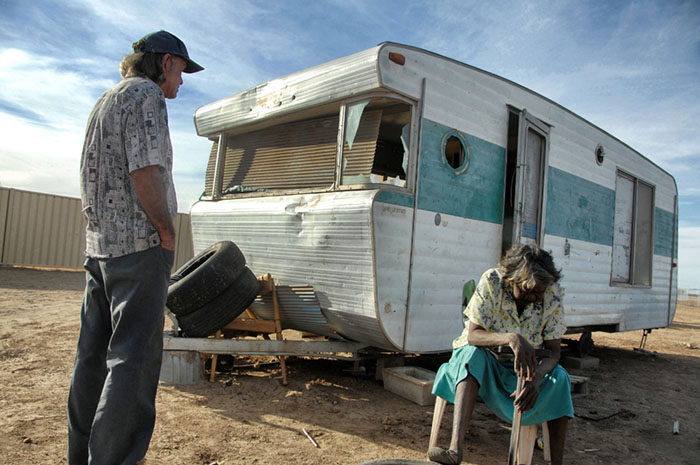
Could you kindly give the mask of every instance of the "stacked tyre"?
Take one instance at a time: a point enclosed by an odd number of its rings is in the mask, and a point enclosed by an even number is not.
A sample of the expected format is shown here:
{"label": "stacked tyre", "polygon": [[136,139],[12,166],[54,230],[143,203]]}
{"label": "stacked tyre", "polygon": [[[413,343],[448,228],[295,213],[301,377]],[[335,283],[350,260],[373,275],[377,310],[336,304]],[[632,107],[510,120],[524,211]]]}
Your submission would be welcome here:
{"label": "stacked tyre", "polygon": [[239,248],[232,241],[222,241],[211,246],[186,263],[171,276],[166,305],[176,317],[181,330],[189,337],[205,337],[222,328],[248,308],[255,299],[259,291],[259,282],[251,270],[247,268],[245,258]]}

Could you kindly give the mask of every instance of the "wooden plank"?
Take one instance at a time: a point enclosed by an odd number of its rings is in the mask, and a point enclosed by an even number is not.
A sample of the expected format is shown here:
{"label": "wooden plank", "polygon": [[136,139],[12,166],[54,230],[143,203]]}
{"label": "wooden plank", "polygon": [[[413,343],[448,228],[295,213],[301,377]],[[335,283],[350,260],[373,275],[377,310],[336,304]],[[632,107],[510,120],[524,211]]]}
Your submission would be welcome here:
{"label": "wooden plank", "polygon": [[352,352],[356,352],[363,348],[369,347],[366,343],[341,341],[311,341],[267,340],[253,339],[247,340],[175,337],[165,332],[164,337],[164,350],[191,350],[211,354],[277,355],[307,355]]}
{"label": "wooden plank", "polygon": [[257,320],[238,318],[226,325],[223,329],[234,330],[247,331],[259,333],[271,333],[275,332],[275,321]]}

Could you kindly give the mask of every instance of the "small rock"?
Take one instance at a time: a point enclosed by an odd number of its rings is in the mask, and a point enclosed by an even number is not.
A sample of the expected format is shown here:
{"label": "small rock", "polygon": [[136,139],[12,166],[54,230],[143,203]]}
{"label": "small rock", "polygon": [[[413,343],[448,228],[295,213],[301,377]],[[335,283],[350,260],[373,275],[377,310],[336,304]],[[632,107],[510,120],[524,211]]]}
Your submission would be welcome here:
{"label": "small rock", "polygon": [[22,442],[25,444],[33,444],[34,442],[31,438],[27,437],[25,437]]}

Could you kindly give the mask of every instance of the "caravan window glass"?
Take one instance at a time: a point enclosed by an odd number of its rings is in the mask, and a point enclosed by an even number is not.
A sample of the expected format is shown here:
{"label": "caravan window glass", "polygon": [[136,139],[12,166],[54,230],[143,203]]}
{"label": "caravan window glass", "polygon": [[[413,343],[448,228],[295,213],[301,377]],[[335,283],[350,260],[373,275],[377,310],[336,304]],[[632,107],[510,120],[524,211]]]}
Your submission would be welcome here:
{"label": "caravan window glass", "polygon": [[613,246],[612,281],[618,283],[624,283],[647,286],[651,285],[653,246],[654,187],[626,173],[618,172],[616,184],[615,219],[614,227]]}
{"label": "caravan window glass", "polygon": [[[277,125],[256,131],[227,137],[225,157],[222,176],[222,196],[250,192],[302,190],[309,189],[330,189],[334,183],[335,175],[339,116],[337,111],[332,115]],[[218,148],[218,142],[214,142],[206,174],[205,185],[205,195],[211,195]]]}
{"label": "caravan window glass", "polygon": [[376,97],[346,104],[345,125],[342,159],[341,184],[350,185],[354,184],[385,183],[398,186],[405,186],[408,161],[412,105],[399,100],[383,97]]}

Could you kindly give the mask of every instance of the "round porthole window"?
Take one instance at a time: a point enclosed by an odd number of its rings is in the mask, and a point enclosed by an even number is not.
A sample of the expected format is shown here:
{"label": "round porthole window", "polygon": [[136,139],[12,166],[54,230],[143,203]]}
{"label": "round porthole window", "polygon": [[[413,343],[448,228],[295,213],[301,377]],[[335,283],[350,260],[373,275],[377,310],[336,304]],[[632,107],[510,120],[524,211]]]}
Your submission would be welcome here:
{"label": "round porthole window", "polygon": [[596,162],[598,165],[602,165],[605,157],[605,151],[602,145],[598,145],[595,150],[595,154]]}
{"label": "round porthole window", "polygon": [[462,134],[456,131],[450,131],[443,136],[442,143],[442,156],[445,167],[457,174],[465,172],[469,164],[470,158],[470,149],[466,139]]}

